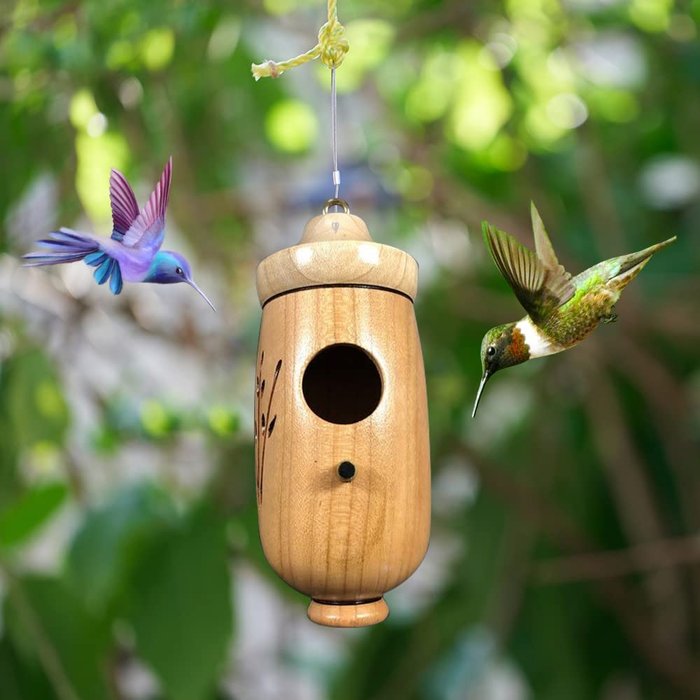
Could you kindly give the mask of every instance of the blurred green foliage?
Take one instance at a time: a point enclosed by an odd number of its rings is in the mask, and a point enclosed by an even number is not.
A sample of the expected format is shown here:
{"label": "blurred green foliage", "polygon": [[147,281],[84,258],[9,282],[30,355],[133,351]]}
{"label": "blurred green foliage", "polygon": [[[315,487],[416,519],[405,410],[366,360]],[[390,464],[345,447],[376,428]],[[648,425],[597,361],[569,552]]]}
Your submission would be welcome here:
{"label": "blurred green foliage", "polygon": [[[700,137],[700,3],[695,0],[500,0],[496,2],[358,0],[338,8],[352,48],[338,74],[344,195],[367,220],[377,239],[409,248],[420,260],[423,277],[417,306],[429,384],[434,484],[433,541],[419,593],[395,593],[388,622],[359,634],[332,632],[308,652],[287,625],[305,606],[267,567],[257,539],[249,411],[258,309],[252,292],[254,264],[275,246],[269,230],[316,213],[328,195],[327,70],[303,67],[277,81],[250,79],[250,62],[286,58],[311,46],[326,9],[311,0],[225,2],[17,0],[0,12],[0,551],[0,699],[5,700],[200,700],[279,697],[265,683],[294,674],[312,684],[315,695],[291,689],[287,697],[367,700],[422,699],[653,700],[700,698]],[[560,257],[571,271],[676,234],[679,240],[650,263],[619,304],[620,319],[573,351],[509,371],[491,382],[475,422],[468,417],[479,376],[478,349],[484,330],[522,312],[483,250],[478,223],[485,218],[527,242],[530,199],[538,204]],[[128,291],[114,301],[103,288],[89,293],[63,270],[32,277],[15,262],[36,237],[61,224],[109,231],[108,169],[118,167],[144,191],[172,152],[176,167],[169,216],[198,260],[199,279],[216,281],[223,312],[209,326],[199,310],[156,315],[156,300]],[[240,592],[253,571],[256,586],[285,608],[253,610],[256,630],[269,618],[284,631],[269,637],[263,661],[247,670],[260,651],[245,656],[251,612]]]}

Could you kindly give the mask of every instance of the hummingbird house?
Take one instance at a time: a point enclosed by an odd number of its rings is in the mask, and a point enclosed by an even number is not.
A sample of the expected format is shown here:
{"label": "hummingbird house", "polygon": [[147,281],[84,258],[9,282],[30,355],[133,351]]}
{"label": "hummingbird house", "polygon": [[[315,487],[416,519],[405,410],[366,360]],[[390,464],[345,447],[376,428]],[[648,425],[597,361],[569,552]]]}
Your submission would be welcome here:
{"label": "hummingbird house", "polygon": [[343,206],[344,212],[325,212],[309,221],[299,244],[264,258],[257,269],[257,290],[263,308],[256,371],[255,406],[256,489],[262,547],[270,564],[289,585],[312,598],[307,615],[317,623],[333,626],[361,626],[381,622],[389,612],[382,595],[408,578],[421,562],[428,545],[430,522],[430,471],[426,390],[422,357],[413,304],[417,289],[417,262],[405,252],[373,241],[363,220],[350,214],[343,200],[329,200],[329,205]]}

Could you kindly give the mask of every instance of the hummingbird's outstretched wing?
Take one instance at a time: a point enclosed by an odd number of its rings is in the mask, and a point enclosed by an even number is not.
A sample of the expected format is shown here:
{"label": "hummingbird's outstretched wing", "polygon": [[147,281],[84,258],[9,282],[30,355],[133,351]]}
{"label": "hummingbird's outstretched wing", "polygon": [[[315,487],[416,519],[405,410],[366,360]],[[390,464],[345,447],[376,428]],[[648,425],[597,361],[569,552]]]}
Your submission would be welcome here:
{"label": "hummingbird's outstretched wing", "polygon": [[[512,288],[521,304],[535,323],[541,321],[556,308],[570,299],[574,292],[574,288],[570,280],[570,276],[559,264],[544,231],[543,225],[538,235],[545,257],[550,258],[545,261],[508,234],[483,221],[482,229],[485,242],[491,253],[495,263]],[[551,253],[546,251],[547,243]],[[556,267],[551,266],[554,260]],[[546,243],[541,242],[546,239]]]}
{"label": "hummingbird's outstretched wing", "polygon": [[164,238],[165,216],[168,202],[172,171],[172,157],[170,157],[164,168],[163,172],[145,207],[140,212],[124,235],[122,241],[123,246],[138,248],[155,254],[161,246]]}
{"label": "hummingbird's outstretched wing", "polygon": [[139,214],[139,208],[133,191],[131,187],[123,174],[116,169],[112,169],[110,177],[109,193],[111,205],[113,225],[113,230],[111,238],[121,242],[128,231]]}
{"label": "hummingbird's outstretched wing", "polygon": [[554,272],[567,280],[571,280],[571,276],[559,262],[556,255],[539,213],[535,206],[534,202],[531,202],[531,215],[534,237],[536,254],[546,269]]}

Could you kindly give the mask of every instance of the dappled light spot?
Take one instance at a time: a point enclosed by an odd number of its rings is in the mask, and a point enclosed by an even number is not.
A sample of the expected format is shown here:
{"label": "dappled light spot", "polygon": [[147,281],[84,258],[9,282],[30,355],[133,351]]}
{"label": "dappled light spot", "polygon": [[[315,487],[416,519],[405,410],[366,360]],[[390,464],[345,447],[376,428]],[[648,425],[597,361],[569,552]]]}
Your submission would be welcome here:
{"label": "dappled light spot", "polygon": [[71,99],[69,113],[71,122],[76,129],[86,129],[88,123],[93,116],[99,112],[92,93],[88,89],[83,89],[76,92]]}
{"label": "dappled light spot", "polygon": [[157,71],[166,67],[172,59],[175,46],[175,37],[172,29],[164,27],[152,30],[146,33],[141,42],[140,47],[140,52],[143,63],[145,67],[152,71]]}
{"label": "dappled light spot", "polygon": [[207,48],[207,56],[210,61],[215,62],[220,62],[226,60],[233,54],[237,47],[241,32],[241,23],[239,19],[234,17],[224,17],[217,25],[211,35]]}
{"label": "dappled light spot", "polygon": [[444,116],[453,100],[455,84],[461,74],[459,63],[452,52],[440,48],[429,53],[423,64],[418,80],[413,82],[409,89],[406,99],[406,112],[409,118],[418,121],[428,122],[436,120]]}
{"label": "dappled light spot", "polygon": [[315,114],[306,103],[291,99],[278,102],[268,112],[265,122],[265,130],[267,137],[272,145],[279,150],[288,153],[299,153],[308,150],[315,140],[318,129],[318,123]]}
{"label": "dappled light spot", "polygon": [[648,32],[663,32],[668,28],[670,19],[670,13],[673,8],[674,4],[673,0],[632,0],[628,11],[631,21],[641,29]]}
{"label": "dappled light spot", "polygon": [[137,58],[137,49],[134,43],[130,41],[120,39],[115,41],[110,45],[105,58],[106,67],[111,70],[115,70],[138,65]]}
{"label": "dappled light spot", "polygon": [[494,62],[491,67],[487,67],[479,45],[474,42],[463,42],[454,59],[459,71],[459,78],[455,86],[455,97],[448,124],[450,136],[456,144],[465,149],[475,151],[485,148],[493,139],[512,113],[512,100],[503,84],[501,76]]}
{"label": "dappled light spot", "polygon": [[673,209],[690,204],[700,193],[700,167],[697,162],[681,155],[668,154],[654,158],[643,167],[640,177],[640,186],[647,203],[652,207],[658,209]]}
{"label": "dappled light spot", "polygon": [[143,427],[148,434],[154,437],[164,437],[168,432],[170,420],[167,412],[163,404],[154,400],[148,400],[143,403],[140,414]]}
{"label": "dappled light spot", "polygon": [[140,81],[134,77],[130,77],[123,81],[119,88],[119,98],[123,106],[127,109],[131,109],[140,104],[143,98],[143,87]]}
{"label": "dappled light spot", "polygon": [[289,13],[298,6],[298,2],[295,0],[263,0],[263,5],[266,11],[267,12],[272,15],[283,15]]}
{"label": "dappled light spot", "polygon": [[546,108],[548,117],[555,125],[564,129],[572,129],[576,128],[584,123],[588,117],[588,110],[582,99],[573,93],[561,93],[551,98],[548,102]]}
{"label": "dappled light spot", "polygon": [[76,175],[76,189],[84,207],[90,216],[99,221],[108,221],[111,215],[110,202],[102,189],[94,187],[96,182],[103,182],[107,180],[111,168],[123,169],[128,155],[128,148],[126,142],[121,134],[110,132],[105,132],[100,135],[91,136],[86,133],[79,133],[76,137],[76,149],[78,164]]}
{"label": "dappled light spot", "polygon": [[105,115],[102,112],[98,112],[91,116],[86,125],[86,133],[91,137],[95,138],[100,136],[105,133],[108,125],[108,121]]}
{"label": "dappled light spot", "polygon": [[403,167],[399,172],[396,178],[396,184],[399,191],[405,198],[411,201],[419,201],[428,197],[431,193],[433,189],[434,181],[433,175],[425,168],[418,166]]}
{"label": "dappled light spot", "polygon": [[635,88],[643,84],[648,72],[646,59],[639,39],[633,33],[614,30],[608,30],[574,42],[570,54],[577,71],[586,79],[597,86],[613,88]]}
{"label": "dappled light spot", "polygon": [[486,153],[487,161],[494,169],[508,172],[515,171],[524,165],[527,159],[527,150],[521,141],[501,132],[494,140],[487,149]]}
{"label": "dappled light spot", "polygon": [[517,49],[517,42],[515,38],[509,34],[499,32],[494,34],[489,41],[484,47],[481,55],[486,62],[485,64],[488,69],[494,64],[501,69],[507,66],[513,58]]}

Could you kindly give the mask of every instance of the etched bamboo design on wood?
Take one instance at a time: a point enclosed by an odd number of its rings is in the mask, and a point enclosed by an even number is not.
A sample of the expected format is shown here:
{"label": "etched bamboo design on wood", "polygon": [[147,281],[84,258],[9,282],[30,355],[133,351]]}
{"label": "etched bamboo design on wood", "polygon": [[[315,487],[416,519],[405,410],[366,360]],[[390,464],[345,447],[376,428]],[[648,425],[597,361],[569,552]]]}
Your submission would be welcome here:
{"label": "etched bamboo design on wood", "polygon": [[262,504],[263,494],[265,451],[267,440],[273,434],[277,419],[277,413],[271,417],[272,403],[282,364],[281,358],[276,364],[268,397],[266,410],[263,411],[266,386],[266,381],[263,377],[265,354],[262,350],[256,380],[255,403],[255,414],[256,418],[254,426],[255,457],[256,463],[256,491],[258,504]]}

